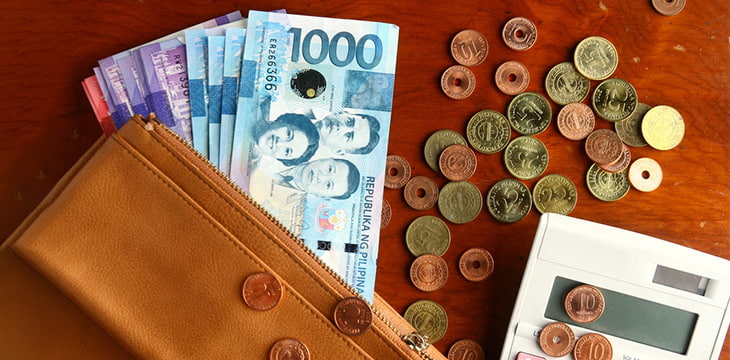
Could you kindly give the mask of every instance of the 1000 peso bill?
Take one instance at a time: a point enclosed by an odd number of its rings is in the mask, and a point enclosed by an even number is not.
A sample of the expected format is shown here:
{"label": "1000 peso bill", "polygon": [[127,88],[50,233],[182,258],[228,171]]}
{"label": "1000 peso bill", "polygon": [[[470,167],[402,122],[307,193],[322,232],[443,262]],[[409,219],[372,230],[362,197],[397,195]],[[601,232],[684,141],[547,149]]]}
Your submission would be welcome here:
{"label": "1000 peso bill", "polygon": [[377,260],[383,185],[391,111],[399,28],[391,24],[252,11],[249,15],[236,115],[230,177],[318,255],[322,260],[368,300],[372,301]]}

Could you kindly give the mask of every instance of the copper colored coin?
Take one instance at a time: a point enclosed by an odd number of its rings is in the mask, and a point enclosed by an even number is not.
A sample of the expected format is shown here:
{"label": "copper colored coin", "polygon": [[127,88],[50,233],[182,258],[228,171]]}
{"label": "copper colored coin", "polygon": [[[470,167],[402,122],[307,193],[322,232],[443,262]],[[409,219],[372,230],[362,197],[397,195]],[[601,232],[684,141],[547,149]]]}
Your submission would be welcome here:
{"label": "copper colored coin", "polygon": [[581,140],[587,137],[595,128],[595,116],[591,108],[587,105],[583,103],[569,103],[562,107],[558,114],[557,121],[558,129],[563,136],[571,140]]}
{"label": "copper colored coin", "polygon": [[309,351],[305,344],[298,340],[293,338],[283,338],[274,343],[269,352],[269,360],[309,360],[310,356]]}
{"label": "copper colored coin", "polygon": [[597,165],[602,169],[608,172],[613,173],[617,173],[622,171],[628,168],[631,162],[631,152],[628,146],[622,143],[623,150],[619,160],[611,164],[603,165]]}
{"label": "copper colored coin", "polygon": [[471,67],[479,65],[486,59],[488,52],[488,43],[485,37],[480,32],[471,29],[467,29],[460,32],[452,39],[450,47],[452,55],[456,62],[462,65]]}
{"label": "copper colored coin", "polygon": [[514,50],[522,51],[527,50],[533,46],[536,41],[537,35],[537,29],[533,22],[526,18],[522,17],[516,17],[509,20],[503,27],[502,36],[504,41],[507,46]]}
{"label": "copper colored coin", "polygon": [[252,274],[246,278],[243,285],[243,289],[242,293],[244,302],[253,309],[261,311],[269,310],[275,307],[281,299],[282,295],[282,288],[280,283],[277,278],[270,274],[265,272],[260,272]]}
{"label": "copper colored coin", "polygon": [[439,190],[435,182],[429,178],[424,176],[417,176],[410,179],[404,188],[404,197],[407,204],[416,210],[425,210],[434,206],[438,199]]}
{"label": "copper colored coin", "polygon": [[576,343],[574,348],[573,355],[575,360],[612,360],[612,346],[608,339],[602,335],[595,333],[590,333],[581,337]]}
{"label": "copper colored coin", "polygon": [[652,0],[652,5],[656,11],[663,15],[670,16],[676,15],[683,10],[686,4],[686,0]]}
{"label": "copper colored coin", "polygon": [[413,284],[420,290],[426,292],[431,292],[440,289],[445,285],[448,278],[448,267],[446,262],[439,256],[431,254],[425,254],[416,258],[411,265],[410,272],[410,278]]}
{"label": "copper colored coin", "polygon": [[472,71],[467,67],[459,65],[453,65],[445,70],[441,78],[441,87],[444,93],[449,97],[456,100],[461,100],[470,96],[475,89],[476,83],[476,78]]}
{"label": "copper colored coin", "polygon": [[571,319],[579,323],[590,323],[600,318],[604,311],[605,303],[602,293],[595,287],[588,285],[580,285],[569,291],[565,298],[564,305],[566,312]]}
{"label": "copper colored coin", "polygon": [[381,223],[380,228],[382,229],[386,227],[389,223],[392,217],[392,208],[389,202],[385,199],[383,199],[382,207],[381,212]]}
{"label": "copper colored coin", "polygon": [[486,279],[493,273],[494,267],[494,261],[492,255],[485,249],[476,247],[466,250],[461,256],[459,260],[459,269],[461,273],[467,281],[478,282]]}
{"label": "copper colored coin", "polygon": [[344,334],[352,336],[360,335],[367,331],[372,325],[373,315],[370,306],[362,299],[358,297],[348,297],[339,301],[336,306],[334,311],[333,318],[336,325]]}
{"label": "copper colored coin", "polygon": [[554,357],[561,357],[566,355],[572,351],[576,342],[574,333],[570,327],[566,324],[561,322],[554,322],[544,327],[540,333],[539,340],[541,349],[548,355]]}
{"label": "copper colored coin", "polygon": [[477,159],[475,153],[467,146],[459,144],[455,144],[447,147],[442,151],[439,157],[439,168],[442,174],[448,179],[454,181],[460,181],[468,179],[475,173],[477,166]]}
{"label": "copper colored coin", "polygon": [[495,82],[500,91],[508,95],[515,95],[524,91],[528,86],[530,79],[530,75],[528,70],[522,63],[515,61],[508,61],[501,64],[497,69],[495,73]]}
{"label": "copper colored coin", "polygon": [[386,161],[386,171],[384,181],[384,187],[391,189],[395,189],[402,188],[407,183],[411,176],[411,168],[408,162],[404,157],[397,155],[388,155]]}
{"label": "copper colored coin", "polygon": [[449,349],[448,354],[448,360],[485,360],[485,354],[483,349],[481,345],[477,342],[472,340],[466,339],[462,339],[453,344]]}
{"label": "copper colored coin", "polygon": [[589,158],[597,164],[600,165],[604,165],[611,164],[619,160],[623,152],[623,144],[620,138],[614,131],[607,129],[597,129],[587,136],[585,144],[585,150]]}

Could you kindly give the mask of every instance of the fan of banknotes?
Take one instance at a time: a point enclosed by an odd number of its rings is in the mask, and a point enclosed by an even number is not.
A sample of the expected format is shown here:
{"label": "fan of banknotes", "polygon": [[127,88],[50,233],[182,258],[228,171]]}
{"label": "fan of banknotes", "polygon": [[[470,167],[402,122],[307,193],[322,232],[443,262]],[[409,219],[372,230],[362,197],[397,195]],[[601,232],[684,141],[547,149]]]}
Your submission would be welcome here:
{"label": "fan of banknotes", "polygon": [[100,60],[93,75],[83,81],[84,88],[104,133],[111,134],[135,114],[155,113],[158,119],[188,143],[276,218],[367,300],[372,301],[377,260],[384,174],[389,130],[399,29],[395,24],[295,15],[281,11],[267,12],[251,11],[245,19],[238,11],[216,18],[140,46]]}

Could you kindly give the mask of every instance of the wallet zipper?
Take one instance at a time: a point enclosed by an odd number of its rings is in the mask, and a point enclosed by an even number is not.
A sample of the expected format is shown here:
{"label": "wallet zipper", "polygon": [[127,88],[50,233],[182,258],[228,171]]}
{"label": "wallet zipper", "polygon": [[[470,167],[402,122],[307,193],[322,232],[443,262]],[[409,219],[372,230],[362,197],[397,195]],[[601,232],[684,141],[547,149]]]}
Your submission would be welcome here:
{"label": "wallet zipper", "polygon": [[147,131],[154,131],[159,134],[155,129],[163,129],[165,135],[170,136],[176,140],[178,144],[170,144],[183,151],[190,152],[198,159],[207,165],[205,171],[212,171],[222,179],[247,201],[263,214],[266,218],[274,224],[296,243],[298,247],[310,256],[327,272],[332,276],[344,287],[351,293],[362,300],[369,305],[374,314],[399,338],[411,349],[415,351],[421,358],[428,360],[434,360],[426,351],[431,345],[428,341],[428,337],[420,334],[418,332],[406,333],[401,332],[385,315],[366,300],[349,284],[338,274],[325,263],[300,239],[289,230],[277,219],[273,216],[255,200],[238,186],[228,175],[224,173],[197,150],[190,146],[188,142],[168,127],[160,122],[157,117],[151,114],[148,119],[138,115],[135,116],[145,124],[144,127]]}

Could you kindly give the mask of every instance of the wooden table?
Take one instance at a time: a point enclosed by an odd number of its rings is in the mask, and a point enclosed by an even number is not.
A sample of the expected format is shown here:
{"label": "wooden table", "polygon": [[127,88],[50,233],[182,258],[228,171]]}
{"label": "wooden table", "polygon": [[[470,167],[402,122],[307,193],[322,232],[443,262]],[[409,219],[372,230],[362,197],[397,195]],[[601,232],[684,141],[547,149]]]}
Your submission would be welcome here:
{"label": "wooden table", "polygon": [[[425,175],[442,186],[448,181],[427,166],[422,152],[426,138],[437,129],[452,129],[465,135],[466,123],[475,112],[488,108],[505,113],[511,97],[500,93],[493,80],[496,67],[506,60],[522,61],[532,77],[527,90],[546,94],[544,82],[549,69],[560,62],[571,61],[577,42],[593,34],[609,38],[618,49],[619,67],[613,76],[627,80],[637,89],[639,101],[652,106],[666,104],[682,113],[687,131],[679,147],[664,152],[647,147],[631,148],[633,158],[652,157],[663,167],[664,179],[660,188],[647,194],[632,189],[625,198],[615,202],[602,202],[589,193],[584,176],[591,162],[584,153],[582,141],[567,140],[558,131],[554,121],[539,137],[547,146],[550,158],[547,172],[567,175],[578,187],[578,205],[570,215],[647,234],[725,258],[730,258],[730,75],[730,4],[726,1],[689,1],[685,9],[676,16],[659,15],[649,1],[581,0],[514,2],[474,1],[280,1],[73,1],[50,0],[41,2],[10,0],[0,5],[0,114],[0,239],[5,239],[85,150],[102,134],[82,89],[81,81],[91,74],[97,60],[196,23],[235,10],[271,10],[285,8],[289,13],[390,22],[401,26],[389,152],[409,159],[413,175]],[[400,312],[417,299],[432,299],[445,307],[449,315],[449,332],[434,346],[445,352],[457,339],[468,338],[480,342],[491,360],[499,355],[539,217],[534,207],[525,219],[513,224],[500,224],[485,211],[468,225],[449,224],[453,243],[445,256],[451,275],[444,289],[431,293],[420,292],[409,282],[408,269],[413,259],[404,245],[405,227],[416,217],[427,214],[440,216],[436,208],[418,212],[407,207],[401,190],[386,189],[385,197],[393,206],[393,219],[382,233],[376,290]],[[483,32],[490,46],[486,61],[473,69],[477,79],[476,92],[460,102],[446,97],[438,85],[442,72],[455,63],[449,52],[449,42],[458,31],[469,28]],[[465,249],[476,246],[487,248],[497,261],[494,276],[481,283],[469,283],[458,274],[457,259]],[[500,37],[502,26],[515,15],[529,18],[537,25],[538,37],[534,47],[524,53],[508,49]],[[478,170],[470,180],[484,193],[498,180],[510,177],[499,154],[478,154]],[[730,359],[730,341],[726,341],[721,359]],[[598,128],[610,128],[612,124],[598,119]],[[535,179],[523,182],[532,189]],[[561,108],[552,103],[553,115]]]}

